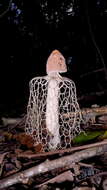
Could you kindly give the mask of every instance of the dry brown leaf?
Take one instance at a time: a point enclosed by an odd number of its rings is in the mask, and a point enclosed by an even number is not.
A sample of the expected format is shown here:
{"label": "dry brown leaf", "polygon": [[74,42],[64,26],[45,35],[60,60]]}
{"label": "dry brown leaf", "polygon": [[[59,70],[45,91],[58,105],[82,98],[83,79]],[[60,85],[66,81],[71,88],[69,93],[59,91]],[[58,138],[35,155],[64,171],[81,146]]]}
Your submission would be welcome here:
{"label": "dry brown leaf", "polygon": [[31,136],[24,134],[26,133],[20,133],[22,134],[14,135],[14,139],[15,139],[21,143],[23,145],[25,145],[29,148],[33,148],[34,146],[34,142]]}
{"label": "dry brown leaf", "polygon": [[37,153],[43,152],[43,147],[41,143],[37,144],[39,145],[34,146],[34,150],[36,154]]}

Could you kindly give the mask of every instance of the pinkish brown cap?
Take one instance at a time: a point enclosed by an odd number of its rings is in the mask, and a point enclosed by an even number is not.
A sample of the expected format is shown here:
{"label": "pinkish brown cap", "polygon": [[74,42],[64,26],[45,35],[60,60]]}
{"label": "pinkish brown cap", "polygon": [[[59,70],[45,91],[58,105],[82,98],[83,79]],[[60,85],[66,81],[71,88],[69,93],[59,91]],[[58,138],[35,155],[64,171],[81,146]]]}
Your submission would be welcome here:
{"label": "pinkish brown cap", "polygon": [[47,74],[51,72],[57,72],[62,73],[63,72],[67,72],[67,67],[65,62],[65,58],[63,56],[58,50],[56,50],[52,51],[52,52],[48,58],[46,68]]}

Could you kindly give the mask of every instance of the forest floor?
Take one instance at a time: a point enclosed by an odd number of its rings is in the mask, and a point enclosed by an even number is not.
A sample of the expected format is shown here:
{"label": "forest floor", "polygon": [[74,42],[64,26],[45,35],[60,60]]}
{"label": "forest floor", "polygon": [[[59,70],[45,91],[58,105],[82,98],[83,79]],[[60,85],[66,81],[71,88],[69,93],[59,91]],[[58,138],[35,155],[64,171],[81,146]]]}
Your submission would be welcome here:
{"label": "forest floor", "polygon": [[51,151],[49,152],[41,152],[40,146],[34,146],[33,141],[31,137],[25,134],[24,129],[25,127],[26,115],[20,116],[22,117],[16,118],[1,117],[0,134],[0,189],[7,190],[28,189],[32,189],[44,190],[49,189],[64,190],[68,189],[71,190],[101,190],[99,189],[107,190],[107,126],[107,106],[100,107],[95,105],[90,108],[86,108],[82,109],[82,113],[83,121],[81,126],[85,132],[81,132],[78,136],[73,139],[72,144],[72,148]]}

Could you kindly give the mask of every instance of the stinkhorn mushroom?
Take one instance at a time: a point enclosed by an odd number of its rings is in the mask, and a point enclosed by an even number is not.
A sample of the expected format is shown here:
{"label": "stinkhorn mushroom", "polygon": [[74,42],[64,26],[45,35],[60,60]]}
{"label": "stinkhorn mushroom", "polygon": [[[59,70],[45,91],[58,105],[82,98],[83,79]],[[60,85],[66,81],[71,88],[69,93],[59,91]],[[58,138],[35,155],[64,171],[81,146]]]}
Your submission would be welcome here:
{"label": "stinkhorn mushroom", "polygon": [[48,151],[54,149],[59,149],[64,148],[71,147],[71,142],[74,136],[76,136],[81,131],[80,127],[81,117],[81,113],[78,102],[77,101],[76,93],[76,89],[75,85],[73,81],[67,78],[61,76],[59,73],[66,72],[67,68],[65,63],[65,59],[61,53],[57,50],[54,50],[49,57],[47,61],[47,76],[41,77],[36,77],[31,80],[30,85],[30,95],[27,109],[26,132],[28,134],[32,136],[35,142],[35,145],[42,144],[43,150],[44,151]]}

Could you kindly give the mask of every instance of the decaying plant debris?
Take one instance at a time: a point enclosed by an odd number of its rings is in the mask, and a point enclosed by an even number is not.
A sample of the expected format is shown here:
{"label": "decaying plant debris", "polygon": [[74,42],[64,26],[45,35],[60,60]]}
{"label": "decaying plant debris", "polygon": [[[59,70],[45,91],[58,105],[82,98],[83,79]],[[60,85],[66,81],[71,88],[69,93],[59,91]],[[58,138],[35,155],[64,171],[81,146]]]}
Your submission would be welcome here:
{"label": "decaying plant debris", "polygon": [[19,118],[1,118],[0,133],[0,189],[7,190],[17,190],[18,188],[23,189],[71,189],[75,190],[106,189],[107,179],[107,115],[107,106],[101,107],[94,106],[91,108],[86,108],[82,110],[83,121],[81,125],[85,133],[84,132],[72,140],[72,148],[52,151],[48,152],[41,152],[41,144],[34,146],[33,141],[29,136],[24,134],[24,128],[26,117],[26,115]]}

